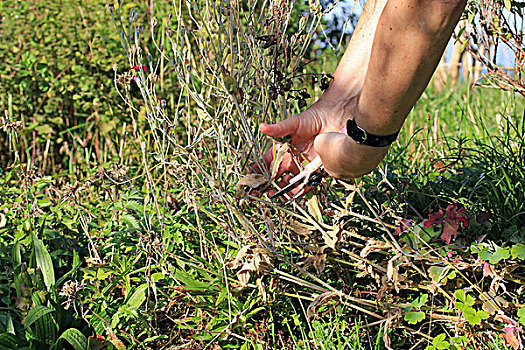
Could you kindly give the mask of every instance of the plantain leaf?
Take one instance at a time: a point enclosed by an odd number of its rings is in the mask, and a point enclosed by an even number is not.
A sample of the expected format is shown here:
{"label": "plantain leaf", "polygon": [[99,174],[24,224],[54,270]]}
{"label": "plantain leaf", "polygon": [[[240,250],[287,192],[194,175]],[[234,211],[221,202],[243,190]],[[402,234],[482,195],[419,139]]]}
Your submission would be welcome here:
{"label": "plantain leaf", "polygon": [[54,310],[49,308],[45,306],[40,305],[30,310],[29,311],[26,317],[23,322],[24,326],[26,329],[29,327],[36,321],[43,316],[50,313],[54,311]]}
{"label": "plantain leaf", "polygon": [[53,263],[50,255],[44,245],[42,241],[36,237],[36,235],[32,234],[34,251],[37,266],[42,272],[44,278],[44,282],[48,291],[51,291],[53,286],[55,283],[55,276],[53,267]]}
{"label": "plantain leaf", "polygon": [[83,335],[78,329],[72,328],[70,328],[65,331],[64,331],[55,344],[56,347],[59,342],[59,341],[63,339],[67,341],[75,350],[84,350],[88,349],[88,340],[85,335]]}
{"label": "plantain leaf", "polygon": [[126,304],[129,307],[133,309],[138,309],[146,299],[146,296],[147,284],[143,284],[138,287],[137,288],[133,293]]}
{"label": "plantain leaf", "polygon": [[51,345],[55,343],[57,338],[57,334],[59,327],[55,319],[51,313],[46,313],[34,321],[30,328],[33,335],[35,339],[44,344]]}

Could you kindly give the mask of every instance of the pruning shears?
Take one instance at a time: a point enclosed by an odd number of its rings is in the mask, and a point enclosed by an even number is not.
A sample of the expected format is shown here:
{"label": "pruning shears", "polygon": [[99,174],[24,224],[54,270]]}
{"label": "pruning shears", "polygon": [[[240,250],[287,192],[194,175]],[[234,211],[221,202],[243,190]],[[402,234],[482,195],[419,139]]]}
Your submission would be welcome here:
{"label": "pruning shears", "polygon": [[[301,190],[305,187],[319,185],[323,177],[328,176],[325,170],[320,156],[316,156],[311,162],[307,164],[303,170],[297,175],[292,178],[289,182],[289,184],[282,188],[271,196],[270,195],[270,199],[272,199],[283,195],[291,190],[300,186],[302,187],[300,191],[296,193],[293,197],[288,200],[287,203],[292,201],[303,194],[305,192]],[[346,126],[339,131],[342,133],[346,133]]]}

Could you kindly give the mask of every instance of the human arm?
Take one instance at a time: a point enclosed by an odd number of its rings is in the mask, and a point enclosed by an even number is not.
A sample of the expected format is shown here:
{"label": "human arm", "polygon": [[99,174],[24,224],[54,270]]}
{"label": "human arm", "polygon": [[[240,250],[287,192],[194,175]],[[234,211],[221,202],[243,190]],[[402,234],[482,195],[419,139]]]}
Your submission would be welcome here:
{"label": "human arm", "polygon": [[[350,44],[347,50],[336,71],[330,87],[312,107],[302,113],[270,127],[261,125],[261,131],[270,136],[279,136],[292,135],[292,141],[297,140],[302,141],[297,146],[306,150],[309,160],[316,155],[320,156],[328,173],[339,178],[355,178],[372,171],[387,153],[389,147],[372,147],[358,144],[348,136],[337,132],[349,118],[355,118],[357,125],[371,133],[379,135],[388,135],[399,130],[408,114],[426,87],[438,63],[466,3],[466,0],[389,0],[382,10],[375,29],[369,59],[363,67],[367,75],[361,80],[362,74],[355,70],[359,64],[353,63]],[[310,124],[314,124],[318,133],[313,135],[308,128]],[[308,139],[315,140],[313,148],[309,147]],[[279,135],[272,135],[273,131],[278,131]]]}

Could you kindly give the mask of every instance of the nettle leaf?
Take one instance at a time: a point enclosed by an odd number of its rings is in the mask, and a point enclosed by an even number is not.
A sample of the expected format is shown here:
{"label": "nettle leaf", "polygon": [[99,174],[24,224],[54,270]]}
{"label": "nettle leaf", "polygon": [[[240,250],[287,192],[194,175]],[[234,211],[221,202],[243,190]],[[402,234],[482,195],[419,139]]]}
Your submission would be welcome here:
{"label": "nettle leaf", "polygon": [[487,261],[491,264],[496,264],[500,262],[501,260],[510,258],[511,254],[508,248],[504,248],[506,249],[500,249],[496,251],[493,253],[491,253],[487,251],[483,251],[478,253],[479,258],[485,261]]}
{"label": "nettle leaf", "polygon": [[511,252],[512,258],[515,259],[525,260],[525,245],[520,243],[518,243],[512,247]]}
{"label": "nettle leaf", "polygon": [[406,314],[405,313],[404,319],[410,324],[415,324],[421,321],[425,318],[425,313],[421,311],[416,311],[418,312],[410,312]]}
{"label": "nettle leaf", "polygon": [[140,225],[137,219],[131,215],[127,214],[123,214],[121,217],[121,221],[125,223],[132,228],[136,229],[140,229]]}

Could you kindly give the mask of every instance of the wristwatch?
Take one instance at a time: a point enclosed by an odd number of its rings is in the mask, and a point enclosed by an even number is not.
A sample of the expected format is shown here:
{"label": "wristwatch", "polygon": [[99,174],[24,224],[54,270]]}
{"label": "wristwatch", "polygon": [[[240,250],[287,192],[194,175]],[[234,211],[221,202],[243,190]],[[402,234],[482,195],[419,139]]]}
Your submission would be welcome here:
{"label": "wristwatch", "polygon": [[384,147],[388,146],[396,140],[399,133],[399,131],[389,135],[384,136],[378,135],[373,134],[366,131],[362,128],[357,125],[354,119],[348,119],[346,128],[348,135],[359,144],[367,145],[374,147]]}

